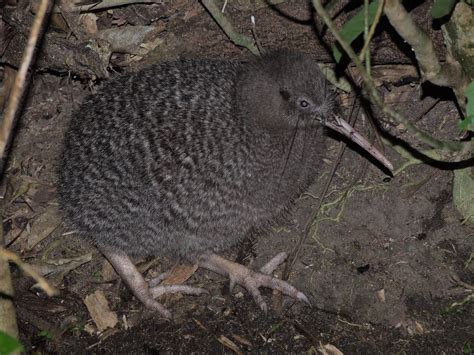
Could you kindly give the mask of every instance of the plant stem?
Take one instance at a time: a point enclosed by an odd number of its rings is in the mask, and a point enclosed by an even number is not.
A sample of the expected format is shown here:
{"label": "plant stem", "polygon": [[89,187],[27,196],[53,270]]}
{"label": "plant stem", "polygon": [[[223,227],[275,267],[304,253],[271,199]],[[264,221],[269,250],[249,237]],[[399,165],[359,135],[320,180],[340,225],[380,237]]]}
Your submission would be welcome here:
{"label": "plant stem", "polygon": [[464,160],[469,154],[472,148],[472,142],[459,142],[438,140],[427,133],[419,129],[409,121],[406,117],[385,105],[368,73],[366,71],[362,63],[352,48],[340,35],[338,30],[321,4],[321,0],[313,0],[313,4],[316,10],[333,34],[336,39],[349,57],[358,69],[363,80],[368,94],[371,100],[374,104],[391,118],[397,122],[403,124],[407,130],[420,141],[440,150],[458,153],[454,160],[447,153],[448,157],[442,161],[456,161]]}

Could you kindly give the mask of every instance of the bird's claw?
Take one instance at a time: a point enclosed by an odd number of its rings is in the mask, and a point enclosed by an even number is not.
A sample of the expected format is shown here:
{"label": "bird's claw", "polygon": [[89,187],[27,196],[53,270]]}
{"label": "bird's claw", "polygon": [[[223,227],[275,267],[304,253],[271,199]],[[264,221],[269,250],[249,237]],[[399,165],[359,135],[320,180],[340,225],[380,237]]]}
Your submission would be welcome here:
{"label": "bird's claw", "polygon": [[286,295],[310,305],[308,298],[294,287],[285,281],[281,280],[269,275],[286,259],[286,253],[280,253],[261,268],[259,272],[254,271],[242,265],[225,259],[215,254],[208,254],[203,256],[199,264],[202,267],[221,274],[227,275],[230,280],[229,288],[232,289],[236,283],[242,286],[251,294],[259,308],[266,313],[268,308],[259,290],[260,287],[267,287],[281,292]]}

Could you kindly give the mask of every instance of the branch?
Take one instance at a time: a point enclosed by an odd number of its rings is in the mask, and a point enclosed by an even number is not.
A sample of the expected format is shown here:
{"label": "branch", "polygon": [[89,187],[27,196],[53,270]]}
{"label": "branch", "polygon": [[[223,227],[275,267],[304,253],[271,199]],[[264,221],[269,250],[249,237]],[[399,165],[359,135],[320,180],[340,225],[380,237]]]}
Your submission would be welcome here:
{"label": "branch", "polygon": [[412,47],[420,67],[423,78],[437,85],[442,86],[449,87],[454,90],[460,104],[464,106],[464,91],[469,82],[459,63],[453,60],[449,60],[445,63],[441,64],[438,59],[432,42],[430,38],[413,20],[399,0],[387,0],[384,8],[384,12],[391,24],[402,38]]}
{"label": "branch", "polygon": [[[19,340],[18,331],[17,319],[16,316],[15,309],[13,302],[14,293],[8,260],[0,257],[0,330]],[[0,224],[0,248],[2,248],[4,244],[3,226]],[[3,219],[6,201],[0,201],[0,215]]]}
{"label": "branch", "polygon": [[135,4],[162,3],[162,1],[158,0],[102,0],[96,2],[92,4],[83,4],[84,2],[77,3],[75,8],[82,12],[90,12],[98,10],[110,9],[111,8],[129,5]]}
{"label": "branch", "polygon": [[0,130],[0,159],[5,158],[5,151],[9,141],[11,132],[14,125],[14,120],[18,109],[19,103],[24,91],[24,87],[26,76],[32,60],[35,49],[46,14],[49,7],[49,0],[41,0],[41,2],[34,20],[26,48],[23,57],[21,65],[16,76],[5,112]]}
{"label": "branch", "polygon": [[378,93],[374,84],[357,55],[352,48],[340,35],[338,30],[321,4],[320,0],[313,0],[313,4],[316,10],[331,31],[338,42],[358,69],[363,80],[370,98],[376,106],[394,120],[404,125],[408,132],[424,143],[441,150],[454,152],[456,153],[460,152],[461,154],[453,160],[448,157],[447,161],[453,162],[462,160],[472,148],[472,142],[466,142],[442,141],[433,137],[427,133],[419,129],[414,125],[405,117],[396,111],[386,106]]}
{"label": "branch", "polygon": [[368,49],[368,47],[372,38],[375,33],[375,30],[380,20],[383,10],[385,0],[379,0],[379,3],[374,19],[367,36],[366,36],[364,44],[362,49],[360,53],[359,54],[359,58],[361,61],[365,58],[365,53]]}
{"label": "branch", "polygon": [[8,250],[1,246],[0,247],[0,259],[4,260],[9,261],[16,264],[21,270],[30,276],[37,281],[38,285],[47,295],[51,297],[59,294],[58,290],[52,286],[50,286],[46,280],[30,265],[26,263],[24,263],[18,255]]}

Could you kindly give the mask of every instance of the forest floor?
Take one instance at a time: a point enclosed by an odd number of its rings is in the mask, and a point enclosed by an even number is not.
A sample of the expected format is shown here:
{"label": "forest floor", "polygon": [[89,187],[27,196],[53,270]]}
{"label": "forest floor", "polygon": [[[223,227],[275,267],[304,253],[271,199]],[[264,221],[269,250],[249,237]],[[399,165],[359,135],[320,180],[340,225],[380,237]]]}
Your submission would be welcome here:
{"label": "forest floor", "polygon": [[[457,354],[474,352],[474,305],[452,306],[472,293],[474,282],[474,231],[464,224],[452,201],[452,169],[434,164],[405,164],[409,158],[398,153],[393,146],[400,139],[422,149],[402,128],[389,122],[375,109],[371,114],[393,138],[385,146],[385,153],[399,171],[391,178],[362,152],[349,145],[344,153],[316,222],[316,232],[306,240],[288,280],[308,296],[313,306],[296,303],[265,290],[263,294],[270,306],[267,316],[260,311],[246,291],[239,288],[230,293],[225,279],[200,269],[189,274],[186,284],[207,288],[210,294],[197,297],[177,295],[160,299],[174,314],[174,321],[166,321],[144,309],[115,276],[110,266],[96,249],[68,233],[57,210],[55,173],[63,135],[74,110],[85,96],[96,91],[103,81],[100,70],[92,74],[76,74],[52,68],[51,57],[39,62],[18,128],[5,179],[12,195],[3,221],[7,246],[43,273],[51,283],[60,289],[60,295],[50,299],[33,287],[34,281],[13,268],[15,302],[22,341],[28,353],[86,354],[150,354],[163,352],[242,353],[319,353],[336,354],[331,345],[346,354]],[[130,25],[159,27],[157,47],[145,54],[114,54],[110,59],[108,75],[136,69],[163,58],[183,56],[248,60],[252,55],[230,42],[200,3],[188,0],[153,4],[141,4],[95,12],[93,21],[98,31]],[[420,84],[411,54],[391,31],[380,31],[373,42],[374,78],[387,103],[404,113],[420,127],[440,138],[456,139],[458,112],[451,95],[442,89]],[[253,268],[259,267],[279,252],[292,252],[301,236],[325,184],[341,143],[335,139],[330,142],[318,180],[299,200],[291,219],[282,221],[269,233],[228,252]],[[330,63],[330,57],[316,36],[310,6],[301,1],[287,1],[276,7],[262,6],[255,10],[259,38],[266,49],[292,48],[313,54],[318,60]],[[348,117],[352,111],[357,118],[356,129],[366,136],[373,136],[371,125],[353,94],[339,93],[341,111]],[[241,1],[227,4],[226,15],[240,33],[249,33],[251,10]],[[113,327],[100,331],[91,310],[91,299],[105,295],[111,317],[117,320]],[[427,4],[413,10],[418,22],[424,25],[439,47],[440,30],[432,28]],[[76,44],[79,36],[54,27],[53,19],[46,42],[56,38]],[[29,3],[20,1],[3,10],[24,20],[31,17]],[[173,267],[173,261],[160,257],[147,271],[149,277]],[[2,64],[4,82],[15,66]]]}

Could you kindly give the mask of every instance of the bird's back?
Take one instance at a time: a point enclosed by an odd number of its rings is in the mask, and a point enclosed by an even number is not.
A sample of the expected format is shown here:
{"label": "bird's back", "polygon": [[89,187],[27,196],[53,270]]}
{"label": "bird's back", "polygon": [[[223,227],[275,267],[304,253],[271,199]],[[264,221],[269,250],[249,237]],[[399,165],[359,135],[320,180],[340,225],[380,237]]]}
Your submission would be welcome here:
{"label": "bird's back", "polygon": [[[308,184],[297,179],[301,169],[307,166],[284,153],[294,133],[286,133],[276,140],[256,134],[245,118],[240,115],[235,98],[235,89],[239,66],[228,62],[204,60],[182,60],[163,63],[130,75],[125,75],[110,81],[95,95],[88,98],[76,112],[65,138],[65,145],[58,174],[59,201],[70,225],[102,246],[124,250],[129,254],[148,255],[166,254],[187,256],[207,250],[220,250],[228,247],[244,236],[249,229],[266,221],[279,209],[283,209]],[[299,133],[292,154],[301,160],[305,149],[301,134],[314,136],[314,132]],[[296,181],[287,174],[296,170]],[[280,163],[289,159],[290,164],[285,167]],[[281,189],[284,199],[277,198]]]}

